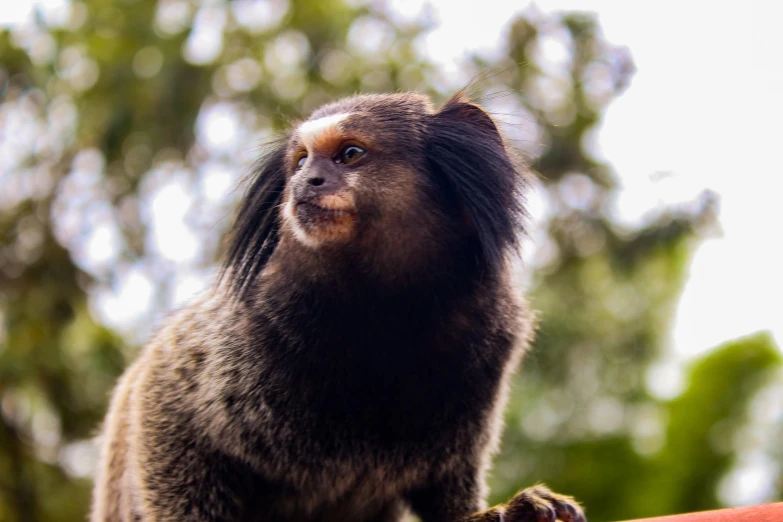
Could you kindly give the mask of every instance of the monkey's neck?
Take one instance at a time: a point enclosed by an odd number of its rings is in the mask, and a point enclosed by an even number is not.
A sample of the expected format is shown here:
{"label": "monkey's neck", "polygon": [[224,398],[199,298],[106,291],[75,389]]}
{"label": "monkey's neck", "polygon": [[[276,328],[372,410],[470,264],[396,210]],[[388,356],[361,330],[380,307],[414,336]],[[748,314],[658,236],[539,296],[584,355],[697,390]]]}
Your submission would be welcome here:
{"label": "monkey's neck", "polygon": [[409,341],[414,341],[413,336],[426,336],[444,317],[454,312],[462,302],[473,303],[472,295],[495,284],[498,277],[483,272],[476,262],[474,253],[467,247],[442,252],[415,267],[397,266],[396,270],[380,269],[361,255],[353,255],[349,252],[334,253],[287,248],[280,248],[270,261],[270,270],[262,276],[258,302],[266,317],[290,331],[319,345],[329,342],[359,344],[372,337],[374,343],[401,335]]}
{"label": "monkey's neck", "polygon": [[[492,296],[493,278],[482,279],[463,267],[470,264],[460,258],[454,262],[443,261],[439,272],[416,284],[389,285],[388,281],[378,282],[370,274],[358,270],[323,274],[303,271],[301,265],[281,263],[262,280],[254,311],[258,346],[282,387],[297,390],[296,397],[288,397],[279,407],[288,411],[299,409],[302,416],[316,410],[329,423],[344,420],[346,425],[360,423],[363,429],[388,429],[389,416],[415,416],[426,427],[432,415],[448,415],[450,406],[460,403],[453,390],[475,395],[487,390],[471,390],[465,383],[479,382],[476,352],[482,349],[475,341],[484,337],[495,307],[490,301],[476,296]],[[418,423],[412,419],[404,428],[415,430]],[[484,373],[496,370],[483,368]]]}
{"label": "monkey's neck", "polygon": [[287,332],[287,336],[323,354],[338,348],[341,352],[352,351],[379,350],[386,346],[400,354],[408,346],[423,342],[432,335],[445,317],[453,313],[460,303],[475,290],[479,283],[478,279],[449,277],[446,269],[435,277],[420,281],[401,278],[397,283],[392,279],[378,279],[356,267],[340,267],[341,271],[336,273],[302,274],[299,267],[289,265],[290,269],[284,268],[262,285],[263,320],[269,320]]}

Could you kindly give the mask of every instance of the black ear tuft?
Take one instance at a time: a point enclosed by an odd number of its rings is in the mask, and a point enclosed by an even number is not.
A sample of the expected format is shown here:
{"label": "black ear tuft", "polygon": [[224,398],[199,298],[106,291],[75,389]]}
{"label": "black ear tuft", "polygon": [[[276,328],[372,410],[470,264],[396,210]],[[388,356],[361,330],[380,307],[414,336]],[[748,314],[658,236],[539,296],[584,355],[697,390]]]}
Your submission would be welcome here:
{"label": "black ear tuft", "polygon": [[245,297],[250,286],[266,265],[279,241],[279,208],[282,202],[286,180],[285,165],[285,140],[280,140],[269,146],[267,152],[257,161],[252,170],[251,183],[241,203],[232,231],[227,258],[222,269],[220,277],[229,277],[229,289],[240,299]]}
{"label": "black ear tuft", "polygon": [[475,228],[481,253],[481,260],[491,272],[501,267],[509,248],[517,247],[525,216],[523,191],[525,178],[510,159],[494,121],[484,110],[464,98],[460,93],[449,101],[432,116],[428,127],[427,150],[429,168],[437,183],[447,187],[467,213]]}

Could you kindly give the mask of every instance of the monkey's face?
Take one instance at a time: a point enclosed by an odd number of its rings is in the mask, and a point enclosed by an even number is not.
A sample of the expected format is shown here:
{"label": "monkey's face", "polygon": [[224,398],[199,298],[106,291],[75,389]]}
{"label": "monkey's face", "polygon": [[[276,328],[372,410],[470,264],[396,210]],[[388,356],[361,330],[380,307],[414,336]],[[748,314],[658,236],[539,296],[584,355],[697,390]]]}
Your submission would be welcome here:
{"label": "monkey's face", "polygon": [[327,106],[295,129],[288,144],[285,162],[288,173],[283,211],[284,229],[289,229],[295,240],[311,249],[349,244],[359,246],[368,254],[375,254],[392,242],[399,256],[400,250],[412,248],[431,232],[435,221],[432,205],[427,210],[426,177],[423,171],[424,151],[422,118],[431,111],[425,99],[409,95],[396,101],[392,97],[364,98],[358,103]]}
{"label": "monkey's face", "polygon": [[524,212],[520,189],[524,184],[490,115],[459,94],[435,111],[427,97],[410,93],[354,96],[322,107],[291,132],[286,145],[273,148],[257,165],[256,176],[240,209],[226,267],[232,269],[235,289],[244,293],[277,251],[279,262],[303,267],[327,266],[320,262],[327,259],[346,260],[353,269],[358,261],[365,273],[380,274],[395,281],[400,277],[422,277],[442,271],[444,261],[459,259],[482,271],[498,272],[504,264],[505,255],[516,243]]}
{"label": "monkey's face", "polygon": [[358,179],[367,161],[367,140],[345,131],[343,126],[349,114],[335,114],[307,121],[300,125],[294,135],[288,150],[286,161],[290,176],[287,185],[287,199],[283,212],[284,218],[298,240],[308,247],[316,247],[324,242],[342,241],[350,239],[355,233],[359,216],[356,195]]}

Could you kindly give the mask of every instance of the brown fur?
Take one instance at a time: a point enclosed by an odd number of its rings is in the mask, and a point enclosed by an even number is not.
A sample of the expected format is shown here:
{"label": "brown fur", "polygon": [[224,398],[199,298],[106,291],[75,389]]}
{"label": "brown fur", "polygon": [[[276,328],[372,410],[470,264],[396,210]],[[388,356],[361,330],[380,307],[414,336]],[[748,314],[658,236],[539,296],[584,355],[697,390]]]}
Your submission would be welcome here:
{"label": "brown fur", "polygon": [[[532,318],[509,277],[509,262],[520,230],[522,176],[514,169],[491,117],[472,103],[457,97],[436,112],[426,98],[411,94],[358,96],[321,108],[263,161],[238,216],[224,278],[209,294],[172,316],[119,382],[106,419],[91,521],[395,522],[411,509],[426,522],[553,521],[584,522],[577,504],[540,486],[521,492],[506,505],[482,511],[486,491],[484,476],[498,442],[508,383],[532,335]],[[341,164],[339,153],[348,143],[367,152],[354,163]]]}

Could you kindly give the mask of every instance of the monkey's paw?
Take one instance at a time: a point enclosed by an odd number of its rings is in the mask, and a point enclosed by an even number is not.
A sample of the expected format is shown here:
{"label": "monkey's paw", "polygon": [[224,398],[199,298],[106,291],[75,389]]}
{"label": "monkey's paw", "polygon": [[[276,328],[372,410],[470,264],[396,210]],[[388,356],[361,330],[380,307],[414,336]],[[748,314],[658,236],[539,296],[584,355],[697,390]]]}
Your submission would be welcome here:
{"label": "monkey's paw", "polygon": [[537,485],[518,492],[506,505],[499,509],[499,522],[554,522],[558,520],[565,522],[587,522],[582,509],[576,501],[571,497],[554,493],[543,485]]}

